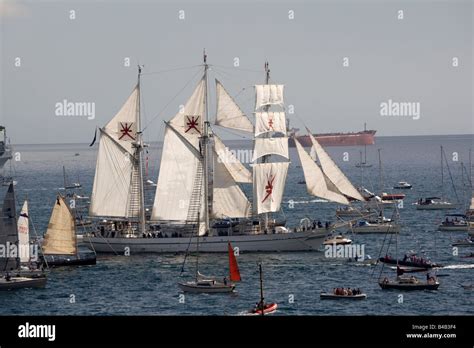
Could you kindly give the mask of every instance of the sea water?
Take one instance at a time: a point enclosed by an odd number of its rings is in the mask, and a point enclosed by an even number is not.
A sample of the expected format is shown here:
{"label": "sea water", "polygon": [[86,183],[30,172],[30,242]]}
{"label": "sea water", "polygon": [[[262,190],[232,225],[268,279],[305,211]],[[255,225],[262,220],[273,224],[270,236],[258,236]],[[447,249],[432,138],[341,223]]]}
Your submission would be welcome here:
{"label": "sea water", "polygon": [[[238,261],[242,278],[234,294],[182,294],[176,283],[193,274],[195,259],[193,255],[188,256],[184,277],[179,277],[185,255],[98,255],[96,266],[74,267],[51,269],[45,289],[26,289],[0,293],[0,314],[7,315],[241,315],[259,300],[258,262],[263,262],[265,299],[280,304],[276,315],[425,315],[474,314],[472,292],[463,289],[460,284],[472,284],[474,280],[474,259],[459,257],[474,251],[467,248],[459,248],[459,255],[453,255],[452,241],[467,237],[466,232],[438,232],[437,225],[443,218],[445,211],[417,211],[412,204],[420,197],[445,195],[452,201],[459,199],[465,209],[470,197],[467,175],[462,176],[461,161],[469,173],[469,149],[474,147],[472,135],[460,136],[376,137],[376,145],[367,147],[367,161],[374,166],[363,170],[355,167],[363,147],[330,147],[326,150],[356,186],[362,185],[371,191],[380,192],[380,183],[386,193],[396,192],[391,188],[399,181],[407,181],[413,185],[413,189],[400,191],[407,195],[399,214],[403,225],[399,238],[398,251],[399,258],[411,251],[447,266],[437,271],[441,284],[438,291],[405,292],[381,290],[377,282],[381,268],[337,258],[326,258],[324,252],[258,253],[240,253]],[[62,165],[66,167],[68,183],[79,181],[83,186],[78,194],[90,196],[94,175],[97,147],[90,148],[86,145],[15,145],[14,151],[18,160],[13,163],[12,172],[18,183],[16,187],[18,210],[24,199],[28,199],[31,219],[30,234],[41,236],[46,229],[56,194],[64,187]],[[293,147],[290,151],[291,162],[282,207],[288,226],[297,226],[304,217],[323,222],[335,220],[336,204],[324,202],[308,195],[305,185],[297,183],[304,178],[296,152]],[[390,241],[389,255],[396,256],[395,237],[381,235],[349,235],[355,244],[364,246],[364,253],[374,258],[387,253],[386,248]],[[319,297],[320,291],[330,291],[335,287],[357,287],[368,294],[365,301],[322,301]],[[199,261],[201,273],[225,276],[228,271],[227,254],[201,254]],[[152,144],[148,154],[148,177],[155,182],[159,168],[161,144]],[[440,145],[443,145],[450,171],[445,164],[443,191],[441,187],[440,158]],[[231,141],[227,144],[234,149],[251,149],[251,142]],[[381,149],[382,172],[381,181],[376,149]],[[383,274],[394,278],[395,272],[386,266]],[[155,193],[149,192],[147,196],[150,204]],[[392,217],[389,209],[384,215]],[[4,174],[10,171],[7,163]],[[419,277],[425,279],[425,274],[420,272]],[[1,192],[3,197],[6,187]]]}

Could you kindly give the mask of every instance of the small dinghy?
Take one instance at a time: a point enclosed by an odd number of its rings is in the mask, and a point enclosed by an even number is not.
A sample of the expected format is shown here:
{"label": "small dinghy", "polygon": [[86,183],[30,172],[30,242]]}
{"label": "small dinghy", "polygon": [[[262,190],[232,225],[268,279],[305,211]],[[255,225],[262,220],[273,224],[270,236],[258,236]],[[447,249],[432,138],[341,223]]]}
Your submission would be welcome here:
{"label": "small dinghy", "polygon": [[263,265],[259,264],[260,282],[260,301],[256,304],[254,308],[250,310],[249,309],[249,314],[260,315],[270,314],[276,311],[278,306],[277,303],[265,303],[263,293],[263,279],[262,266]]}
{"label": "small dinghy", "polygon": [[466,290],[474,290],[474,284],[461,284],[461,287]]}
{"label": "small dinghy", "polygon": [[462,246],[462,247],[466,246],[466,247],[470,246],[474,246],[474,242],[472,238],[470,237],[467,238],[462,240],[458,240],[450,245],[455,246]]}
{"label": "small dinghy", "polygon": [[345,300],[360,300],[368,298],[366,297],[368,296],[364,293],[362,293],[354,295],[337,295],[333,293],[329,293],[321,292],[320,297],[321,299],[325,299],[340,300],[340,299]]}
{"label": "small dinghy", "polygon": [[30,278],[28,277],[19,277],[11,276],[7,275],[7,276],[0,278],[0,290],[12,290],[24,288],[38,288],[46,286],[47,278],[45,277]]}
{"label": "small dinghy", "polygon": [[405,256],[405,258],[401,260],[394,259],[387,255],[384,257],[382,257],[378,260],[383,263],[409,267],[418,268],[422,268],[426,269],[443,267],[442,265],[425,259],[421,257],[417,257],[414,253],[413,255]]}
{"label": "small dinghy", "polygon": [[259,315],[270,314],[276,311],[278,306],[277,303],[267,303],[269,304],[264,304],[263,313],[260,305],[251,310],[251,314]]}

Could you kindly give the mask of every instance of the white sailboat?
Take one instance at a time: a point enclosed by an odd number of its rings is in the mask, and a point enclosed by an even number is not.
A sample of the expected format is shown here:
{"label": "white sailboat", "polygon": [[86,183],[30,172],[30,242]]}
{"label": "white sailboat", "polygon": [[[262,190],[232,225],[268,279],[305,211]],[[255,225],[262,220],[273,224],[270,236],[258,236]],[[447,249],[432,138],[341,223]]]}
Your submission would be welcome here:
{"label": "white sailboat", "polygon": [[[46,277],[28,277],[20,274],[20,266],[21,256],[25,261],[26,257],[21,255],[17,250],[16,257],[4,257],[0,258],[0,270],[3,274],[3,277],[0,277],[0,290],[12,290],[21,288],[40,287],[44,287],[47,281]],[[16,202],[13,182],[11,183],[5,196],[1,212],[0,225],[0,244],[9,248],[20,245],[15,201]],[[25,236],[22,236],[21,244],[26,242]]]}
{"label": "white sailboat", "polygon": [[441,146],[441,167],[440,165],[441,171],[441,183],[440,187],[441,193],[441,197],[434,197],[420,198],[415,204],[417,210],[447,210],[456,209],[457,205],[447,201],[443,198],[444,186],[444,161],[443,163],[444,153],[443,146]]}
{"label": "white sailboat", "polygon": [[[268,251],[302,251],[317,250],[323,241],[326,233],[306,229],[290,231],[283,227],[275,228],[275,221],[270,220],[266,214],[280,210],[281,202],[289,161],[267,162],[268,156],[274,154],[288,160],[288,148],[284,111],[268,111],[270,105],[283,106],[283,85],[268,84],[255,86],[256,93],[255,126],[250,121],[220,82],[216,81],[217,110],[215,125],[255,134],[255,144],[253,174],[236,158],[212,130],[208,115],[208,65],[204,57],[204,73],[183,109],[165,124],[165,134],[159,174],[150,222],[146,222],[144,215],[142,162],[140,153],[145,144],[141,141],[139,83],[118,114],[102,129],[90,211],[91,216],[100,217],[103,221],[100,228],[85,235],[83,241],[98,252],[122,252],[127,247],[133,252],[177,252],[196,251],[198,243],[200,252],[226,252],[228,242],[245,252]],[[239,227],[220,233],[211,228],[210,221],[224,218],[240,219]],[[240,187],[242,183],[253,183],[253,206]],[[199,224],[199,238],[191,233]],[[281,133],[280,137],[267,137],[275,133]],[[128,132],[124,135],[124,123]],[[259,215],[258,221],[251,218]]]}

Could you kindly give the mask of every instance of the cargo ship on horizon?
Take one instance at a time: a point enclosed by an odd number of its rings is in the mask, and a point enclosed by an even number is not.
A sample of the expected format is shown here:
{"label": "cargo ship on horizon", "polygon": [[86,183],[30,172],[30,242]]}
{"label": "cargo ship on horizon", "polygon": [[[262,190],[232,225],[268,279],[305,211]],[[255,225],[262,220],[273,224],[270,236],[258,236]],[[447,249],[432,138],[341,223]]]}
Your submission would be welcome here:
{"label": "cargo ship on horizon", "polygon": [[[376,130],[367,130],[364,124],[364,130],[357,132],[338,132],[326,133],[312,134],[322,146],[350,146],[371,145],[375,144],[375,136]],[[294,137],[305,147],[310,147],[312,144],[309,135],[298,135],[299,128],[291,128],[289,132],[289,147],[295,147]]]}

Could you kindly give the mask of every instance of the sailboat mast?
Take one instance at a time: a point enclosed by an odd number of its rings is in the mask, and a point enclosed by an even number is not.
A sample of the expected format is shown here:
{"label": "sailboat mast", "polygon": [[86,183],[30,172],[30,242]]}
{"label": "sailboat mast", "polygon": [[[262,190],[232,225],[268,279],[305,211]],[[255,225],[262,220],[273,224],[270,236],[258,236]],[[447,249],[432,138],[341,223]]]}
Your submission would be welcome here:
{"label": "sailboat mast", "polygon": [[65,166],[63,166],[63,175],[64,185],[64,189],[68,188],[67,187],[67,183],[66,176]]}
{"label": "sailboat mast", "polygon": [[264,304],[263,287],[263,281],[262,266],[260,262],[259,266],[260,282],[260,296],[261,314],[263,317],[264,313]]}
{"label": "sailboat mast", "polygon": [[138,181],[139,189],[139,229],[142,234],[146,232],[145,204],[144,203],[144,187],[143,183],[144,177],[142,162],[142,154],[144,145],[143,143],[141,125],[141,109],[140,105],[141,97],[141,88],[140,84],[141,80],[141,75],[142,67],[138,64],[138,76],[137,107],[138,122],[137,127],[137,140],[136,145],[138,152],[138,171],[139,177]]}
{"label": "sailboat mast", "polygon": [[441,199],[444,199],[444,178],[443,161],[443,146],[440,146],[440,157],[441,175]]}
{"label": "sailboat mast", "polygon": [[209,179],[208,156],[208,149],[209,127],[208,89],[208,70],[207,57],[205,49],[203,53],[204,71],[204,77],[205,85],[204,94],[205,92],[204,100],[205,106],[204,123],[203,136],[202,138],[203,142],[202,147],[204,178],[204,198],[205,204],[204,215],[205,229],[206,233],[209,232],[210,223],[209,222]]}

